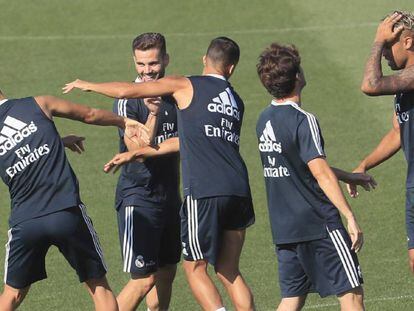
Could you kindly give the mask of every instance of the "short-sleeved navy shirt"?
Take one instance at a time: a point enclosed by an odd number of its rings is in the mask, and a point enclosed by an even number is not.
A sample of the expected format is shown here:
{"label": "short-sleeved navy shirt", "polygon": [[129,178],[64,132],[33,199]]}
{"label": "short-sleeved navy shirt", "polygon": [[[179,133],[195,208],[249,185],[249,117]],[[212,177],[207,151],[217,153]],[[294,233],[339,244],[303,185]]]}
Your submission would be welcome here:
{"label": "short-sleeved navy shirt", "polygon": [[[179,185],[179,153],[172,154],[148,159],[143,163],[134,162],[124,165],[120,174],[117,186],[115,207],[118,208],[132,205],[150,207],[163,205],[167,203],[174,205],[180,204]],[[164,97],[161,106],[158,116],[158,121],[154,143],[158,144],[169,138],[178,136],[177,123],[177,115],[175,101],[172,97]],[[145,124],[149,115],[149,111],[142,99],[119,99],[114,102],[113,111],[119,115],[133,119]],[[124,131],[119,129],[120,143],[119,148],[120,152],[126,152],[127,148],[124,142]]]}
{"label": "short-sleeved navy shirt", "polygon": [[269,213],[273,239],[275,244],[293,243],[318,239],[327,237],[327,228],[334,229],[342,227],[342,223],[338,211],[329,200],[323,192],[308,168],[308,162],[318,157],[325,158],[324,143],[318,122],[314,116],[300,108],[296,103],[288,101],[283,103],[273,103],[262,112],[258,120],[256,128],[266,187]]}
{"label": "short-sleeved navy shirt", "polygon": [[408,92],[406,93],[400,93],[395,96],[395,111],[400,128],[401,144],[408,165],[406,183],[407,188],[414,188],[414,92]]}

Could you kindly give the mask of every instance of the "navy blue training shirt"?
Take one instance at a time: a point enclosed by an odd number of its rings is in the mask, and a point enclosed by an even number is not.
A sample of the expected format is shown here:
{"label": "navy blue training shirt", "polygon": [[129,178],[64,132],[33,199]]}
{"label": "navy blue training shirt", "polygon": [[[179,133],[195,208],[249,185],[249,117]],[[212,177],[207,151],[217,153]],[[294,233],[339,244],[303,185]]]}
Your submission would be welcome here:
{"label": "navy blue training shirt", "polygon": [[11,227],[24,221],[78,205],[81,203],[79,195],[78,181],[66,157],[63,144],[53,121],[46,116],[33,97],[18,99],[11,99],[4,102],[0,105],[0,171],[3,181],[9,188],[11,203],[11,215],[8,221]]}
{"label": "navy blue training shirt", "polygon": [[266,187],[269,213],[274,244],[286,244],[321,239],[327,236],[327,227],[332,230],[343,226],[338,211],[324,194],[309,169],[307,163],[312,160],[319,157],[325,158],[324,143],[318,123],[314,116],[300,108],[296,103],[288,101],[280,104],[273,102],[261,113],[256,128]]}
{"label": "navy blue training shirt", "polygon": [[414,92],[408,92],[406,93],[400,93],[395,96],[395,111],[400,128],[401,146],[404,152],[406,160],[408,164],[406,183],[407,188],[414,188]]}
{"label": "navy blue training shirt", "polygon": [[195,199],[218,196],[230,196],[251,197],[247,169],[239,151],[240,135],[244,111],[244,103],[229,83],[224,77],[215,75],[188,77],[193,87],[193,97],[189,106],[185,109],[178,110],[180,150],[182,164],[183,190],[185,196],[191,195]]}
{"label": "navy blue training shirt", "polygon": [[[151,207],[166,203],[170,203],[177,206],[180,204],[179,185],[179,153],[175,153],[159,157],[149,158],[142,163],[138,162],[129,163],[123,166],[118,182],[116,192],[116,200],[115,205],[117,209],[130,205]],[[162,102],[158,116],[158,121],[156,130],[156,134],[154,143],[158,144],[169,138],[178,136],[177,123],[177,111],[175,101],[172,97],[164,97]],[[142,99],[121,99],[115,100],[113,110],[116,114],[133,119],[145,124],[149,114],[149,110]],[[119,129],[120,143],[119,152],[126,152],[127,148],[124,142],[124,131]]]}

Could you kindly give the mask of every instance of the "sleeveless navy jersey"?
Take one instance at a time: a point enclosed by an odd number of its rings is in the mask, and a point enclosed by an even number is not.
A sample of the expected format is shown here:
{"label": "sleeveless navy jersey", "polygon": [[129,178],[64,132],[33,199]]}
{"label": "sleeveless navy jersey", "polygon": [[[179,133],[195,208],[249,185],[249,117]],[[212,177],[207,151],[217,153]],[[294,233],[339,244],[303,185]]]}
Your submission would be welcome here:
{"label": "sleeveless navy jersey", "polygon": [[0,107],[0,171],[3,181],[9,188],[11,203],[11,215],[9,221],[11,227],[23,221],[75,206],[80,205],[78,182],[67,160],[61,139],[53,122],[43,112],[32,96],[27,98],[6,100]]}
{"label": "sleeveless navy jersey", "polygon": [[279,244],[294,243],[319,239],[327,236],[327,227],[331,230],[341,228],[342,224],[338,211],[324,194],[309,169],[307,163],[313,159],[320,157],[325,158],[323,139],[316,118],[311,114],[302,110],[296,103],[288,101],[280,104],[273,103],[262,112],[258,120],[256,128],[266,187],[270,221],[274,243]]}
{"label": "sleeveless navy jersey", "polygon": [[244,110],[244,103],[232,87],[229,82],[219,76],[193,76],[189,78],[193,87],[193,97],[191,103],[186,109],[178,110],[178,116],[180,147],[182,166],[183,189],[185,196],[191,195],[195,199],[217,196],[230,196],[251,197],[246,166],[239,152],[240,134]]}
{"label": "sleeveless navy jersey", "polygon": [[[144,163],[136,162],[129,163],[123,166],[117,185],[115,206],[118,210],[121,206],[158,206],[167,202],[174,204],[180,204],[179,185],[179,153],[159,157],[146,159]],[[158,120],[154,144],[158,144],[169,138],[178,136],[177,123],[177,111],[174,98],[168,97],[164,97],[162,103],[158,116]],[[149,114],[149,110],[141,99],[121,99],[115,100],[113,109],[116,114],[133,119],[145,124]],[[126,152],[127,148],[124,142],[124,131],[119,129],[120,143],[119,152]]]}
{"label": "sleeveless navy jersey", "polygon": [[409,92],[407,93],[400,93],[395,96],[395,111],[400,128],[401,146],[404,152],[408,165],[406,183],[407,188],[414,188],[414,92]]}

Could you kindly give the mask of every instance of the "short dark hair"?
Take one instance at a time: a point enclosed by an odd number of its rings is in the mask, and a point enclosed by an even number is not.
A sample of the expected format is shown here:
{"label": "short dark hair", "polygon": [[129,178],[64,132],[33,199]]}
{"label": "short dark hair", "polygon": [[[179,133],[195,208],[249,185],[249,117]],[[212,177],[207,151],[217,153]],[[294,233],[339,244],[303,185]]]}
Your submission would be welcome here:
{"label": "short dark hair", "polygon": [[212,40],[207,50],[206,55],[212,62],[220,65],[224,67],[231,65],[235,65],[238,63],[240,56],[240,49],[237,43],[231,39],[227,37],[219,37]]}
{"label": "short dark hair", "polygon": [[166,42],[165,38],[162,34],[153,32],[148,32],[150,33],[144,33],[138,36],[133,40],[132,45],[132,52],[134,53],[135,50],[145,51],[151,49],[155,49],[153,48],[159,49],[162,55],[166,55]]}
{"label": "short dark hair", "polygon": [[263,51],[259,57],[259,62],[257,65],[257,72],[262,83],[269,93],[274,97],[278,99],[283,98],[291,94],[294,89],[297,78],[297,75],[300,71],[300,64],[301,60],[298,51],[294,45],[287,45],[285,46],[277,43],[273,43]]}

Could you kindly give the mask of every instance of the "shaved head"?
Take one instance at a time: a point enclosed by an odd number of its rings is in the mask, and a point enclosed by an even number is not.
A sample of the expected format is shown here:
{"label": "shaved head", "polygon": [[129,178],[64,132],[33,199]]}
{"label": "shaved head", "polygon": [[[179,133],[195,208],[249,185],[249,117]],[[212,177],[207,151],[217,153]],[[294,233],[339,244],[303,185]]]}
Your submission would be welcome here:
{"label": "shaved head", "polygon": [[207,50],[206,56],[211,62],[213,64],[220,67],[220,68],[224,68],[233,65],[237,65],[240,55],[240,51],[239,47],[237,43],[231,39],[226,37],[219,37],[212,40]]}

